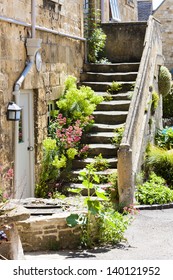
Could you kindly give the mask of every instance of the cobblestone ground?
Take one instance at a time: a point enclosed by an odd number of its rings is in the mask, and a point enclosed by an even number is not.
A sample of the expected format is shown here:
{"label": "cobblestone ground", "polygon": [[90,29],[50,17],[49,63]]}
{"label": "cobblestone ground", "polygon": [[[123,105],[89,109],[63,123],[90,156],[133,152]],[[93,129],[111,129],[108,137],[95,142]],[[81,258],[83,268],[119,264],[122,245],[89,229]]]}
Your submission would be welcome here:
{"label": "cobblestone ground", "polygon": [[167,209],[165,210],[143,210],[137,215],[132,223],[129,227],[125,234],[128,242],[122,243],[115,247],[96,248],[93,250],[62,251],[54,252],[45,252],[29,253],[25,254],[26,260],[31,260],[38,259],[36,260],[51,259],[62,259],[60,260],[68,259],[82,259],[105,260],[134,260],[132,259],[141,260],[173,260],[173,240],[172,236],[173,230],[173,209]]}

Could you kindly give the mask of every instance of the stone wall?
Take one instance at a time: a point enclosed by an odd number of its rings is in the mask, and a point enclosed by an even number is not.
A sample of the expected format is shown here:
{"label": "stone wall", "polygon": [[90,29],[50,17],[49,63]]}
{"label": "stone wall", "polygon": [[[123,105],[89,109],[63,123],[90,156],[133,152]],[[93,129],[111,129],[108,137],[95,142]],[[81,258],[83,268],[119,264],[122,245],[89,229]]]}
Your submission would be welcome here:
{"label": "stone wall", "polygon": [[172,27],[173,23],[173,9],[172,0],[165,0],[154,13],[153,16],[161,22],[162,34],[163,54],[165,58],[165,65],[168,69],[173,71],[173,31]]}
{"label": "stone wall", "polygon": [[[41,154],[40,156],[41,143],[47,132],[47,105],[49,101],[58,99],[63,90],[63,85],[67,75],[74,75],[79,79],[80,72],[82,68],[84,59],[84,42],[48,32],[36,29],[36,37],[42,39],[42,45],[40,51],[42,58],[42,70],[38,72],[34,64],[22,85],[21,89],[30,89],[34,90],[35,133],[36,175],[40,162]],[[31,28],[26,25],[31,24],[31,0],[8,0],[6,1],[0,1],[0,8],[1,16],[11,18],[20,21],[20,24],[6,22],[5,20],[0,20],[0,26],[1,30],[0,35],[0,149],[1,157],[0,164],[6,167],[14,163],[14,123],[6,121],[6,113],[8,102],[15,99],[12,94],[14,85],[25,67],[27,59],[26,50],[26,39],[31,37]],[[36,25],[70,35],[81,37],[83,36],[83,1],[79,0],[36,0]]]}
{"label": "stone wall", "polygon": [[32,217],[25,221],[18,223],[18,229],[22,244],[24,251],[27,252],[43,250],[56,250],[70,248],[70,249],[75,248],[80,244],[80,239],[81,231],[78,226],[71,228],[67,225],[66,221],[66,217],[70,215],[68,212],[64,213],[55,214],[51,216],[43,217]]}
{"label": "stone wall", "polygon": [[125,23],[108,23],[102,24],[103,31],[104,31],[107,36],[106,44],[105,49],[105,55],[108,59],[109,61],[114,62],[139,62],[141,58],[143,50],[144,39],[146,30],[146,23],[136,22],[127,23],[123,22]]}
{"label": "stone wall", "polygon": [[120,13],[121,20],[122,22],[126,22],[137,21],[137,0],[118,0],[118,2]]}

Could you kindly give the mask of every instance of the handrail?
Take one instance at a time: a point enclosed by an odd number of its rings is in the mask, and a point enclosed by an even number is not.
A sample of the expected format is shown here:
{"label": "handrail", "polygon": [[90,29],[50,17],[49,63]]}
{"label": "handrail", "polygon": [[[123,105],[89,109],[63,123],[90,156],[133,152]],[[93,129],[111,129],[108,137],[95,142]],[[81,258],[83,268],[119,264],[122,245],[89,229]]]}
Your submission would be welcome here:
{"label": "handrail", "polygon": [[152,87],[158,92],[158,85],[156,77],[158,77],[159,65],[163,64],[163,58],[160,62],[158,58],[162,57],[162,45],[161,38],[160,23],[152,16],[150,16],[147,27],[144,42],[144,47],[139,69],[135,86],[126,122],[125,129],[118,153],[118,184],[120,200],[120,203],[124,204],[129,204],[133,203],[134,195],[135,176],[140,169],[144,152],[146,148],[147,142],[145,139],[152,138],[152,134],[149,130],[149,120],[151,116],[150,112],[152,96]]}

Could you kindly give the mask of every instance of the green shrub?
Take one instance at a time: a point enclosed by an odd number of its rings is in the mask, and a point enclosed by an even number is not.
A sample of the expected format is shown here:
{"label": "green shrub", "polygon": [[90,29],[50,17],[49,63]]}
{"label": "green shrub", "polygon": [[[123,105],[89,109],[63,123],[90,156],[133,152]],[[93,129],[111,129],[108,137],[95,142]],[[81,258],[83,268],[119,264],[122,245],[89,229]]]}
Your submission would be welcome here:
{"label": "green shrub", "polygon": [[108,177],[108,181],[109,185],[107,188],[107,192],[108,192],[110,196],[110,200],[113,204],[114,202],[114,204],[116,208],[119,202],[118,184],[118,176],[117,172],[113,172],[115,173],[109,175]]}
{"label": "green shrub", "polygon": [[123,125],[119,127],[114,130],[114,136],[112,140],[112,143],[116,145],[120,145],[123,135],[125,127],[125,125]]}
{"label": "green shrub", "polygon": [[92,63],[95,63],[99,61],[99,58],[101,55],[105,46],[106,40],[106,35],[100,27],[96,27],[92,32],[90,37],[88,39],[88,46],[89,52],[88,57],[88,61]]}
{"label": "green shrub", "polygon": [[146,163],[146,169],[147,169],[154,172],[159,176],[160,176],[165,179],[166,183],[168,184],[171,189],[173,185],[173,150],[166,150],[162,148],[151,145],[150,145],[147,152]]}
{"label": "green shrub", "polygon": [[94,169],[95,167],[96,171],[101,171],[106,170],[109,166],[107,159],[104,159],[102,156],[102,154],[98,154],[100,155],[94,157],[94,162],[90,164],[93,166]]}
{"label": "green shrub", "polygon": [[151,113],[154,114],[158,106],[159,102],[159,96],[157,92],[153,91],[152,94],[152,100],[151,109]]}
{"label": "green shrub", "polygon": [[69,76],[65,82],[65,92],[61,98],[57,101],[57,105],[59,109],[59,113],[60,113],[65,117],[67,118],[67,123],[70,124],[73,122],[73,124],[76,120],[80,120],[84,123],[93,112],[96,108],[97,104],[98,104],[103,101],[103,97],[96,95],[95,93],[90,87],[86,86],[82,86],[78,89],[77,87],[76,80],[73,76]]}
{"label": "green shrub", "polygon": [[112,94],[116,93],[122,89],[122,84],[118,82],[113,81],[107,91],[108,93],[112,93]]}
{"label": "green shrub", "polygon": [[43,142],[43,157],[41,167],[40,179],[35,190],[35,195],[38,197],[47,197],[50,192],[55,194],[57,186],[62,188],[62,184],[69,175],[71,170],[72,162],[75,157],[85,156],[88,149],[88,145],[82,145],[81,140],[82,136],[84,133],[93,122],[93,118],[92,114],[96,107],[103,99],[101,96],[97,96],[91,88],[83,86],[78,89],[77,86],[75,77],[69,76],[65,82],[65,92],[57,103],[58,107],[57,115],[50,124],[48,130],[48,137]]}
{"label": "green shrub", "polygon": [[[83,214],[72,214],[68,216],[66,220],[68,225],[71,227],[78,225],[82,228],[81,245],[87,247],[92,247],[96,245],[114,244],[119,242],[124,239],[124,231],[126,230],[130,220],[128,216],[123,215],[114,210],[111,203],[109,202],[109,198],[105,191],[94,184],[98,184],[100,181],[99,177],[95,169],[92,164],[88,164],[84,170],[80,172],[80,179],[82,180],[82,184],[87,190],[87,195],[84,202],[87,209],[87,213]],[[94,199],[91,194],[91,189],[96,190],[94,192],[98,199]],[[82,190],[78,190],[79,194]],[[96,230],[94,233],[94,228]],[[76,192],[76,189],[73,191]]]}
{"label": "green shrub", "polygon": [[173,109],[173,84],[172,82],[171,89],[171,93],[163,97],[163,118],[172,118],[173,114],[172,115]]}
{"label": "green shrub", "polygon": [[169,150],[173,148],[173,128],[171,127],[167,127],[162,130],[158,129],[155,137],[156,145],[159,147],[164,148]]}
{"label": "green shrub", "polygon": [[167,68],[168,67],[162,66],[160,68],[158,80],[159,92],[161,94],[164,96],[168,95],[170,93],[171,89],[171,84],[172,78],[171,74]]}
{"label": "green shrub", "polygon": [[135,194],[135,197],[138,203],[143,204],[151,204],[149,205],[156,204],[163,204],[171,202],[173,202],[173,190],[170,190],[166,185],[166,183],[164,179],[160,177],[159,177],[154,173],[152,172],[150,175],[149,180],[142,185],[137,186],[137,190]]}

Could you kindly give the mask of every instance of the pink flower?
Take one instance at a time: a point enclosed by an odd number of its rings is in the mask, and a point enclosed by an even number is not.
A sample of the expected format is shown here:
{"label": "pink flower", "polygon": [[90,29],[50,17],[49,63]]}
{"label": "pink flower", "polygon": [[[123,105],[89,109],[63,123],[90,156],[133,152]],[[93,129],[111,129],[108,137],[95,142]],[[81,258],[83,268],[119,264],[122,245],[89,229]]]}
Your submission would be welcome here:
{"label": "pink flower", "polygon": [[65,125],[66,123],[66,118],[65,117],[61,119],[59,119],[59,124],[61,125]]}
{"label": "pink flower", "polygon": [[8,179],[12,179],[14,175],[13,170],[11,167],[7,172],[6,175],[7,180]]}
{"label": "pink flower", "polygon": [[60,119],[62,119],[63,115],[62,117],[62,114],[59,114],[57,118]]}

